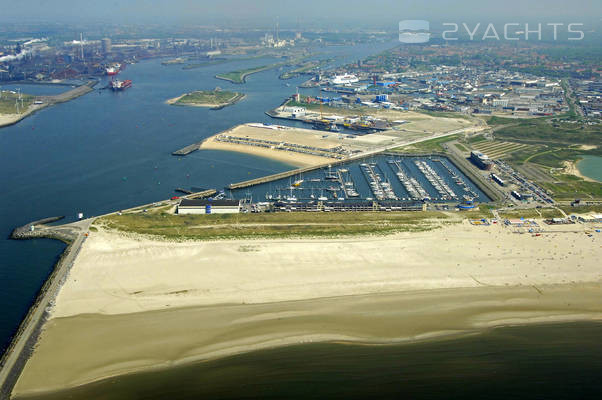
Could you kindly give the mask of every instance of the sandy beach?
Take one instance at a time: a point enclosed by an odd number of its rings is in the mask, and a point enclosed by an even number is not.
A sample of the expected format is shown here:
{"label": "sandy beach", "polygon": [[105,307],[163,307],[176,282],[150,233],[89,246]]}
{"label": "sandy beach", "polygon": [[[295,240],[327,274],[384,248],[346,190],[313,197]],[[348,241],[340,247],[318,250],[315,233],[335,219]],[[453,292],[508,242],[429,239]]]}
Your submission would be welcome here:
{"label": "sandy beach", "polygon": [[577,163],[572,161],[565,161],[563,162],[564,166],[564,173],[571,175],[576,176],[588,182],[599,182],[582,174],[579,170],[577,166]]}
{"label": "sandy beach", "polygon": [[425,339],[443,335],[466,333],[492,326],[521,323],[602,319],[602,306],[600,302],[602,271],[599,267],[601,252],[599,235],[585,236],[585,224],[548,227],[541,237],[518,233],[500,226],[474,226],[465,222],[426,232],[402,233],[394,235],[331,239],[249,240],[171,243],[147,237],[107,231],[92,232],[81,251],[66,283],[62,288],[32,358],[28,362],[14,392],[19,395],[74,386],[111,376],[151,368],[164,368],[179,363],[208,359],[262,348],[312,341],[351,341],[383,343]]}
{"label": "sandy beach", "polygon": [[319,165],[335,160],[334,158],[330,158],[311,155],[288,151],[278,151],[266,148],[232,143],[222,142],[215,140],[215,136],[207,139],[201,144],[200,149],[219,150],[237,152],[267,158],[274,160],[279,161],[298,167],[303,167]]}
{"label": "sandy beach", "polygon": [[[220,137],[228,136],[240,138],[251,138],[255,140],[263,140],[281,143],[291,143],[302,146],[316,146],[326,149],[334,149],[342,144],[338,137],[338,133],[319,131],[308,129],[284,127],[280,130],[277,125],[265,126],[251,123],[239,125],[210,137],[203,141],[200,148],[205,149],[231,151],[254,155],[287,163],[299,167],[321,165],[337,159],[324,152],[321,155],[317,155],[288,150],[281,148],[266,147],[219,140]],[[355,139],[355,143],[361,142],[361,139]]]}
{"label": "sandy beach", "polygon": [[[21,120],[25,118],[31,114],[34,110],[29,110],[24,113],[18,114],[0,114],[0,128],[5,126],[9,126],[15,124]],[[33,105],[32,107],[29,108],[33,108]]]}

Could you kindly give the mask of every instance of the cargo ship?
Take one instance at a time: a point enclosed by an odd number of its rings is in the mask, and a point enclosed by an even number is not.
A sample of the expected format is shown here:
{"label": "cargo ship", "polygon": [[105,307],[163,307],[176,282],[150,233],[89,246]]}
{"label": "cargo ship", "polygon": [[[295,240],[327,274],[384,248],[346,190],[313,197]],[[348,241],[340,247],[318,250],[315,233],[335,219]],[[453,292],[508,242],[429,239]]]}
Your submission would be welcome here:
{"label": "cargo ship", "polygon": [[125,81],[117,80],[111,80],[109,83],[109,88],[113,90],[114,91],[120,91],[125,89],[131,87],[133,81],[129,80],[123,80]]}

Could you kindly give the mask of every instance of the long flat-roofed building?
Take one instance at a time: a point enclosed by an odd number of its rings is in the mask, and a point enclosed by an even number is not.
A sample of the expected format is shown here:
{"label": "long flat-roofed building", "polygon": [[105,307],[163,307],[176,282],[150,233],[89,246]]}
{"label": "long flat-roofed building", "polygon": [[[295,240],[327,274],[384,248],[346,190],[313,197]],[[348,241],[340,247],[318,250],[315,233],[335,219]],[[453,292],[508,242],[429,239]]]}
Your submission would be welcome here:
{"label": "long flat-roofed building", "polygon": [[241,208],[240,205],[240,200],[226,200],[228,199],[220,200],[196,199],[182,199],[177,208],[177,214],[216,214],[235,213],[239,213]]}
{"label": "long flat-roofed building", "polygon": [[491,170],[493,165],[492,161],[489,158],[489,157],[482,153],[477,151],[472,151],[471,154],[470,158],[472,162],[480,168],[486,170]]}

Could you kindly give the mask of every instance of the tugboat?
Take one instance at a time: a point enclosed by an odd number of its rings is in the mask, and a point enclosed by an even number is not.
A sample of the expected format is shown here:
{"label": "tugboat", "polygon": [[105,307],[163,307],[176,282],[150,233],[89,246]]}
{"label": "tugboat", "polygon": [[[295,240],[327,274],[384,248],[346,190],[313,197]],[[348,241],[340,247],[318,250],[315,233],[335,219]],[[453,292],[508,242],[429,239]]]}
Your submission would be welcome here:
{"label": "tugboat", "polygon": [[111,80],[109,83],[109,88],[114,91],[121,91],[132,86],[132,81],[130,80],[123,80],[125,81],[117,80]]}

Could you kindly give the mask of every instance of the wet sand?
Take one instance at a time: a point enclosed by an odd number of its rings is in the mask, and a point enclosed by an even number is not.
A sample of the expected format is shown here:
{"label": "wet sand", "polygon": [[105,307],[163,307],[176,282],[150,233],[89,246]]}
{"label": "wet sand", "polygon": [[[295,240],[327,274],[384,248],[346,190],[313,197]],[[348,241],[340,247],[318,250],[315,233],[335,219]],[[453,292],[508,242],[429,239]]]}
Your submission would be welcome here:
{"label": "wet sand", "polygon": [[585,225],[550,227],[551,232],[539,237],[515,233],[499,226],[481,227],[462,223],[427,232],[398,234],[384,237],[358,237],[324,240],[253,240],[171,243],[123,233],[93,232],[82,249],[68,279],[57,298],[55,306],[34,353],[17,384],[14,392],[20,395],[76,386],[111,376],[277,346],[315,341],[350,341],[384,343],[427,339],[443,335],[463,334],[491,326],[539,322],[602,319],[600,254],[600,238],[584,235]]}

